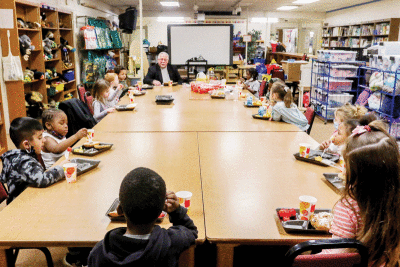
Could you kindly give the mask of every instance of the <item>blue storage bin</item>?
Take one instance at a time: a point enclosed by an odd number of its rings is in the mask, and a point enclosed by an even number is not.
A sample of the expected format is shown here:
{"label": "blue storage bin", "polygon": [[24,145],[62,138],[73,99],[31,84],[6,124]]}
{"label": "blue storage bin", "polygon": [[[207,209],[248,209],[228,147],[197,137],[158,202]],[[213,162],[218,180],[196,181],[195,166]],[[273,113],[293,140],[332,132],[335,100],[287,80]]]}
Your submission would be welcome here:
{"label": "blue storage bin", "polygon": [[67,82],[71,81],[75,79],[75,74],[73,70],[72,70],[65,72],[63,75],[63,79],[67,81]]}

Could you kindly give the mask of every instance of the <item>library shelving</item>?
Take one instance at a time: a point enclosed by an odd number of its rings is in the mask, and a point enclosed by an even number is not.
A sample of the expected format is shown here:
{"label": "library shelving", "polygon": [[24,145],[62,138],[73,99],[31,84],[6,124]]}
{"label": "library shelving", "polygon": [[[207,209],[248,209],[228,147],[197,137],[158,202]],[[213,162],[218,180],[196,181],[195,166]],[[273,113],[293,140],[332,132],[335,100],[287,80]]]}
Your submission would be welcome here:
{"label": "library shelving", "polygon": [[[368,45],[373,45],[383,41],[397,41],[399,36],[399,32],[400,18],[389,18],[387,19],[371,21],[355,24],[328,26],[323,26],[322,44],[322,48],[327,49],[332,49],[351,50],[360,51]],[[360,58],[361,54],[357,57]]]}

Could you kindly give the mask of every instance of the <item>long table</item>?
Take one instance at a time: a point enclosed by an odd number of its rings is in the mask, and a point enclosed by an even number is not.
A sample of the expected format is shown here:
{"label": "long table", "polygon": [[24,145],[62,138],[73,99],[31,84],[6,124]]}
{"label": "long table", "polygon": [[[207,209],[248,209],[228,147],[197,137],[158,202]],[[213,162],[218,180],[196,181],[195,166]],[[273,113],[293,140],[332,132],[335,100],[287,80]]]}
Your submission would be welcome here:
{"label": "long table", "polygon": [[[293,244],[315,237],[286,234],[276,219],[275,209],[279,207],[298,207],[298,196],[305,194],[315,196],[318,200],[317,207],[331,208],[339,197],[322,179],[322,173],[335,171],[333,169],[316,166],[295,160],[292,154],[298,151],[298,144],[305,142],[317,145],[313,139],[293,125],[253,119],[251,115],[258,109],[244,108],[242,101],[211,100],[204,97],[194,101],[189,88],[177,87],[156,87],[145,95],[136,98],[137,110],[108,114],[95,128],[95,140],[114,144],[113,149],[93,157],[101,161],[99,167],[79,177],[76,184],[67,184],[65,180],[44,189],[28,188],[0,213],[1,228],[0,235],[0,266],[5,266],[5,249],[13,247],[64,246],[92,246],[104,237],[107,231],[124,224],[111,222],[105,214],[118,193],[120,184],[124,176],[132,169],[142,166],[152,168],[165,179],[168,188],[174,191],[187,190],[193,192],[191,216],[199,230],[198,244],[208,240],[217,245],[217,266],[232,266],[234,247],[240,244]],[[156,94],[174,94],[174,106],[159,106],[154,103]],[[182,266],[194,266],[194,251],[193,247],[183,255]],[[163,221],[161,227],[170,227],[169,222]],[[121,103],[128,102],[125,97]]]}
{"label": "long table", "polygon": [[[258,109],[245,107],[243,99],[237,101],[229,100],[210,99],[209,95],[202,95],[196,94],[199,100],[192,100],[190,88],[181,86],[175,86],[173,87],[157,87],[147,91],[146,95],[136,97],[135,101],[137,105],[134,111],[126,111],[110,113],[95,127],[96,131],[109,132],[188,132],[215,131],[243,131],[250,132],[254,131],[259,132],[265,131],[269,132],[286,131],[301,131],[296,126],[282,122],[270,122],[262,120],[253,119],[251,115],[257,113]],[[169,105],[157,105],[155,101],[156,95],[171,95],[175,98],[173,104]],[[128,98],[124,97],[121,102],[127,104]]]}

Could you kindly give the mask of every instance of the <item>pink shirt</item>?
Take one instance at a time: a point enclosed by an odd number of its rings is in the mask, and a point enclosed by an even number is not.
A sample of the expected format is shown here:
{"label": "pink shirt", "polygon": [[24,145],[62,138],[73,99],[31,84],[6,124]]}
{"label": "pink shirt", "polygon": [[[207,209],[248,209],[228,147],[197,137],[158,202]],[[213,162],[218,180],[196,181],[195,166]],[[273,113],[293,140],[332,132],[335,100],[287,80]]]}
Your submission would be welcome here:
{"label": "pink shirt", "polygon": [[344,238],[351,238],[356,239],[357,233],[362,225],[360,214],[360,210],[357,203],[354,199],[349,198],[343,199],[338,202],[335,206],[333,212],[333,220],[332,225],[330,231],[335,237]]}

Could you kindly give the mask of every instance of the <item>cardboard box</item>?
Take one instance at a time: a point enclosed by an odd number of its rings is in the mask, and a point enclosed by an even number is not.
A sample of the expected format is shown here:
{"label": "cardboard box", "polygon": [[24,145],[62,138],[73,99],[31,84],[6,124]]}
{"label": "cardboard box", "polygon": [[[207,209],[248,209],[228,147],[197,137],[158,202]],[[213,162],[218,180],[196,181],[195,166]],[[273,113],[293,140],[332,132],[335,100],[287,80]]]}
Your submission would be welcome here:
{"label": "cardboard box", "polygon": [[301,77],[301,68],[300,68],[302,64],[307,64],[310,62],[304,61],[295,61],[293,62],[281,61],[282,67],[287,78],[285,79],[288,81],[300,81]]}

